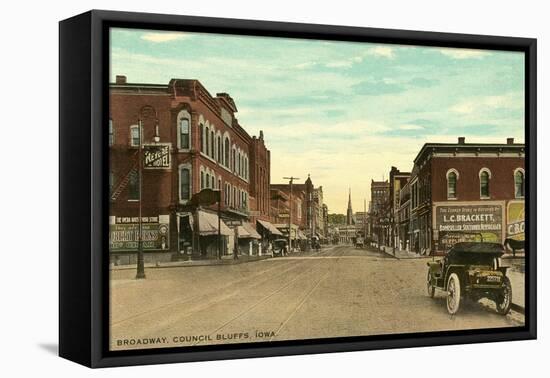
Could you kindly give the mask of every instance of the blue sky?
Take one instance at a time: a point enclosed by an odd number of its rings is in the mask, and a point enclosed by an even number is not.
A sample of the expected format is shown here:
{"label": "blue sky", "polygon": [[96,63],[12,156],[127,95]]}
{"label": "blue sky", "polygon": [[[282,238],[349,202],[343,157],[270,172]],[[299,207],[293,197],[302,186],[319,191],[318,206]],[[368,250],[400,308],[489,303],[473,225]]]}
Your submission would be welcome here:
{"label": "blue sky", "polygon": [[282,177],[292,175],[305,179],[310,173],[315,186],[322,185],[329,212],[346,212],[348,187],[352,189],[354,211],[363,210],[363,198],[369,200],[370,180],[386,178],[392,165],[408,172],[412,167],[413,159],[425,142],[454,142],[458,136],[465,136],[467,142],[504,142],[507,136],[524,142],[524,57],[522,53],[493,51],[275,38],[251,37],[122,29],[112,29],[111,34],[111,79],[120,74],[127,76],[129,82],[166,84],[172,78],[199,79],[211,94],[225,91],[233,97],[239,110],[236,115],[241,125],[252,135],[257,135],[262,129],[272,156],[272,183],[282,183]]}

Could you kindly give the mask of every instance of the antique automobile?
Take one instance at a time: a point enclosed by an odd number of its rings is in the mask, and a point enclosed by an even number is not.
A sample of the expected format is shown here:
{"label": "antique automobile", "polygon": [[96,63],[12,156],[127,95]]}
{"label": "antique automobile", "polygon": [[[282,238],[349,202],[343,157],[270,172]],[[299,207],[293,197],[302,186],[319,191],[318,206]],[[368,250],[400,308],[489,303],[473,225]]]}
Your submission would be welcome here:
{"label": "antique automobile", "polygon": [[429,296],[433,298],[437,289],[442,291],[447,295],[446,302],[449,314],[456,314],[464,297],[476,301],[482,298],[488,298],[496,303],[496,311],[500,314],[505,315],[509,312],[512,301],[512,290],[510,281],[506,274],[508,268],[500,266],[500,258],[504,252],[504,248],[500,243],[478,242],[460,242],[455,244],[441,260],[428,262],[427,289]]}
{"label": "antique automobile", "polygon": [[284,256],[288,253],[288,249],[287,247],[288,243],[286,239],[275,239],[272,244],[273,248],[273,256]]}
{"label": "antique automobile", "polygon": [[355,247],[356,249],[361,248],[365,247],[364,246],[364,239],[361,237],[357,237],[356,241],[355,242]]}

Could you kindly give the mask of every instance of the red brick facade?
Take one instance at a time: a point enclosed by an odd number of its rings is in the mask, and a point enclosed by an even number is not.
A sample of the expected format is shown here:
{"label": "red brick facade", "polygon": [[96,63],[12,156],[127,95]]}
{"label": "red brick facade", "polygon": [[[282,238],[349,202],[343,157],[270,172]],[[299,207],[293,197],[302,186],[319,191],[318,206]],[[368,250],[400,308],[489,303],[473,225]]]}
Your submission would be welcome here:
{"label": "red brick facade", "polygon": [[[142,217],[161,217],[167,224],[169,234],[166,245],[148,248],[149,250],[169,254],[177,253],[180,248],[178,240],[179,217],[189,212],[189,198],[205,187],[221,191],[223,219],[232,222],[247,222],[251,211],[258,218],[269,220],[269,207],[266,193],[269,187],[270,159],[263,138],[251,137],[240,125],[235,116],[237,109],[231,97],[223,92],[213,96],[196,80],[172,79],[168,85],[128,84],[124,77],[117,77],[117,82],[111,84],[110,97],[111,138],[110,145],[111,225],[123,222],[134,223],[130,217],[137,217],[139,205],[134,188],[138,165],[139,124],[143,131],[143,144],[169,145],[170,167],[161,169],[144,169],[142,177]],[[214,205],[209,208],[214,211],[218,205]],[[255,171],[261,172],[259,178]]]}

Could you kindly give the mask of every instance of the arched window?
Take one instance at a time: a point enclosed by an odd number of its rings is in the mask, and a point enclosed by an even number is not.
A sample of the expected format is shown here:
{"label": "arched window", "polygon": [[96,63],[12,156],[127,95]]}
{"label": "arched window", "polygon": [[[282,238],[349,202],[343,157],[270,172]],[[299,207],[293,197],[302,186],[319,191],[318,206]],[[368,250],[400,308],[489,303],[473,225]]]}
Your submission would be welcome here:
{"label": "arched window", "polygon": [[186,201],[190,199],[191,195],[191,182],[190,177],[191,169],[189,165],[181,165],[179,171],[179,183],[180,181],[179,193],[180,201]]}
{"label": "arched window", "polygon": [[224,143],[224,160],[223,164],[228,168],[229,168],[229,164],[230,148],[230,143],[229,138],[226,137]]}
{"label": "arched window", "polygon": [[203,152],[207,155],[211,154],[209,152],[210,144],[209,139],[210,134],[208,126],[207,126],[205,130],[205,148]]}
{"label": "arched window", "polygon": [[215,189],[216,186],[215,185],[216,182],[214,174],[212,174],[211,179],[211,188],[214,189]]}
{"label": "arched window", "polygon": [[515,193],[515,197],[518,198],[524,198],[525,196],[525,176],[524,171],[520,168],[515,171],[514,175]]}
{"label": "arched window", "polygon": [[177,127],[177,136],[178,134],[177,144],[178,148],[183,149],[190,149],[190,115],[185,109],[179,112],[177,118],[178,122]]}
{"label": "arched window", "polygon": [[204,132],[204,125],[202,124],[200,124],[200,151],[203,152],[205,151]]}
{"label": "arched window", "polygon": [[233,172],[235,172],[236,162],[236,151],[234,147],[233,147],[232,151],[231,162],[231,167]]}
{"label": "arched window", "polygon": [[213,159],[214,158],[215,152],[215,147],[214,143],[215,143],[214,131],[212,130],[210,134],[210,155]]}
{"label": "arched window", "polygon": [[483,198],[489,198],[490,196],[490,186],[489,184],[491,176],[490,172],[488,169],[484,168],[479,172],[480,188],[480,197]]}
{"label": "arched window", "polygon": [[210,184],[210,174],[208,173],[206,173],[206,180],[205,187],[208,188]]}
{"label": "arched window", "polygon": [[217,140],[217,162],[220,163],[221,163],[222,159],[222,149],[221,136],[218,136],[216,140]]}
{"label": "arched window", "polygon": [[448,171],[447,176],[447,198],[449,199],[453,199],[457,198],[457,187],[458,173],[453,169]]}
{"label": "arched window", "polygon": [[200,183],[201,191],[204,187],[205,189],[205,182],[204,171],[201,170],[200,175],[201,173],[201,179]]}

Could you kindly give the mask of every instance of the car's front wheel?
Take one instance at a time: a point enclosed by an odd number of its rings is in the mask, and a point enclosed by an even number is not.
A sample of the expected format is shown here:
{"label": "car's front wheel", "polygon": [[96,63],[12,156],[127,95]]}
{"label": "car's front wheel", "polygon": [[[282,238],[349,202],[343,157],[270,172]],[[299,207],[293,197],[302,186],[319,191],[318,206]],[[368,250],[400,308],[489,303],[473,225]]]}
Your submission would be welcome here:
{"label": "car's front wheel", "polygon": [[496,295],[495,301],[497,313],[502,315],[506,315],[510,311],[512,300],[512,290],[511,283],[508,277],[504,276],[502,292]]}
{"label": "car's front wheel", "polygon": [[452,273],[449,277],[447,283],[447,290],[448,294],[447,299],[447,307],[448,313],[452,315],[456,314],[459,309],[461,298],[461,287],[459,278],[456,273]]}
{"label": "car's front wheel", "polygon": [[434,298],[435,292],[435,286],[433,285],[432,284],[431,280],[432,276],[430,271],[428,271],[427,280],[427,292],[430,298]]}

